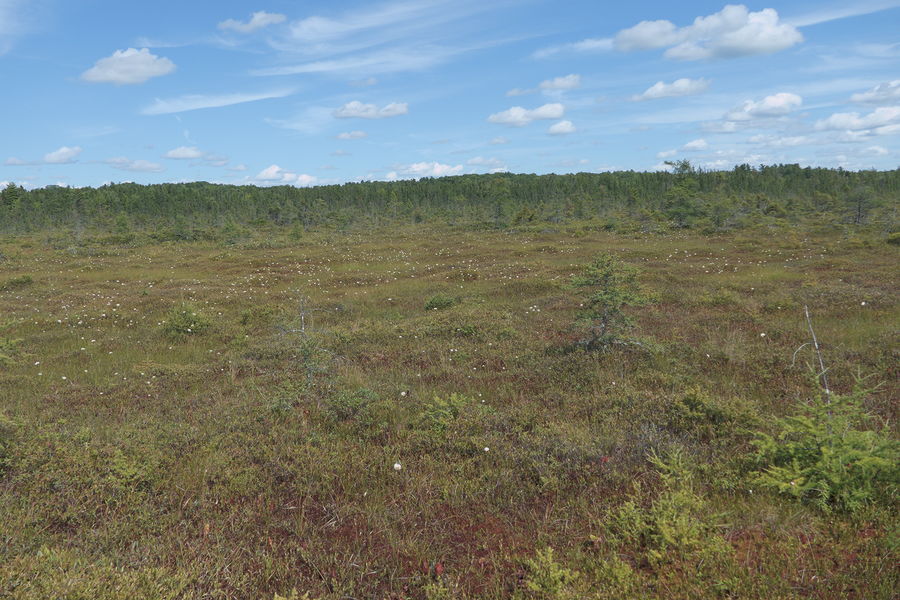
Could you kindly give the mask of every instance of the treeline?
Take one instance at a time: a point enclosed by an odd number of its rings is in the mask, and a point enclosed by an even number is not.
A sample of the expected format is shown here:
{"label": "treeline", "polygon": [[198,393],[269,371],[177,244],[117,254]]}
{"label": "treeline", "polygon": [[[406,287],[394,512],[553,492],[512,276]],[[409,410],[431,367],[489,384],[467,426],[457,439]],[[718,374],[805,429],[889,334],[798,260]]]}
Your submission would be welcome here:
{"label": "treeline", "polygon": [[29,191],[12,184],[0,193],[0,233],[25,233],[48,229],[100,230],[119,234],[139,230],[174,239],[189,239],[203,229],[273,224],[298,228],[368,226],[421,222],[502,227],[589,220],[611,229],[651,231],[678,228],[695,228],[716,231],[773,221],[796,222],[812,219],[821,224],[873,225],[888,233],[895,230],[900,189],[900,170],[859,172],[788,165],[753,167],[744,164],[730,171],[704,171],[693,168],[686,160],[674,163],[673,172],[624,172],[553,175],[508,174],[472,175],[390,182],[366,182],[308,188],[224,185],[201,182],[148,185],[116,184],[95,188],[70,188],[53,186]]}

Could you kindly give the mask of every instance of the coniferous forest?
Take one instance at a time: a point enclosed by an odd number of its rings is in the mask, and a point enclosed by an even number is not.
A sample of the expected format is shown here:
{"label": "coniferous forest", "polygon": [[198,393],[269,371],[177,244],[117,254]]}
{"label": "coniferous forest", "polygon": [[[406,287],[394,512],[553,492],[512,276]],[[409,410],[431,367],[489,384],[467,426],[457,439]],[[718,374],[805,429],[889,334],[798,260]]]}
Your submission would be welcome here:
{"label": "coniferous forest", "polygon": [[272,224],[285,226],[316,227],[372,226],[411,223],[459,224],[504,227],[591,220],[610,230],[655,231],[686,228],[722,232],[764,222],[874,225],[888,231],[896,226],[900,171],[851,171],[783,165],[754,167],[745,164],[730,171],[704,171],[693,168],[687,160],[673,163],[673,172],[630,172],[529,175],[512,174],[472,175],[390,182],[366,182],[304,188],[288,186],[266,187],[213,184],[204,182],[145,185],[125,183],[93,188],[47,187],[29,191],[12,184],[0,193],[0,231],[8,233],[65,228],[126,232],[133,229],[153,232],[156,238],[189,239],[210,233],[202,230],[238,224]]}

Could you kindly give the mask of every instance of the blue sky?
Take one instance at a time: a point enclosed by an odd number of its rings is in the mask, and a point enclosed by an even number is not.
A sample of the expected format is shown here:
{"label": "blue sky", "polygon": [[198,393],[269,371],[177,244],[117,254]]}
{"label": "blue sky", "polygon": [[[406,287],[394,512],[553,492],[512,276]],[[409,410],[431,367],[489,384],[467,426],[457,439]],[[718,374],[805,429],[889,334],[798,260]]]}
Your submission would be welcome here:
{"label": "blue sky", "polygon": [[0,97],[3,131],[0,147],[0,180],[36,187],[54,184],[82,186],[124,181],[147,183],[178,181],[305,185],[505,171],[533,173],[665,169],[664,161],[685,158],[705,168],[728,169],[737,164],[788,163],[828,167],[894,169],[900,160],[900,0],[721,2],[603,2],[599,0],[398,0],[346,2],[264,0],[242,1],[0,0],[0,72],[6,85]]}

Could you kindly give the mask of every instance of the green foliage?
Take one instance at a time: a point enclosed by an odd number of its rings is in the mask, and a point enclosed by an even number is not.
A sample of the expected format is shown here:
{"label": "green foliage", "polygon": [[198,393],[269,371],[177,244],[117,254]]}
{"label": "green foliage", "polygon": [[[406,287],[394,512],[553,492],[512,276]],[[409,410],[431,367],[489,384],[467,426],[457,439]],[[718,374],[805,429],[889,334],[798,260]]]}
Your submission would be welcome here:
{"label": "green foliage", "polygon": [[797,222],[812,216],[818,224],[875,226],[886,232],[896,225],[893,204],[900,189],[900,170],[877,172],[803,168],[795,164],[752,167],[743,164],[728,172],[696,169],[687,160],[673,162],[674,172],[621,172],[560,175],[494,174],[420,179],[416,181],[346,183],[303,189],[281,186],[265,188],[196,182],[179,184],[142,185],[127,183],[91,188],[40,188],[33,191],[10,185],[0,193],[0,231],[11,232],[82,227],[124,234],[140,229],[155,241],[211,240],[232,244],[248,238],[245,225],[282,227],[295,239],[320,226],[340,227],[419,223],[469,224],[487,227],[545,228],[548,223],[593,221],[610,230],[656,232],[672,227],[713,231],[787,220]]}
{"label": "green foliage", "polygon": [[581,294],[582,309],[578,314],[578,323],[585,335],[578,343],[589,350],[606,350],[613,344],[622,340],[622,334],[632,326],[632,320],[623,310],[628,306],[639,306],[647,303],[650,299],[642,290],[637,280],[639,272],[635,267],[623,263],[608,253],[601,253],[583,269],[582,273],[573,277],[570,285]]}
{"label": "green foliage", "polygon": [[426,583],[424,587],[425,596],[425,600],[453,600],[454,596],[452,590],[447,585],[440,581]]}
{"label": "green foliage", "polygon": [[448,397],[444,398],[435,396],[431,402],[427,404],[422,416],[422,423],[424,428],[434,433],[439,434],[444,434],[459,415],[463,408],[473,402],[472,398],[452,392]]}
{"label": "green foliage", "polygon": [[124,568],[109,561],[93,562],[76,551],[63,548],[45,546],[34,552],[19,555],[4,563],[0,561],[0,597],[16,600],[26,600],[34,598],[62,598],[76,600],[117,600],[125,598],[164,600],[176,600],[184,597],[187,585],[185,578],[161,568],[147,566],[131,568]]}
{"label": "green foliage", "polygon": [[183,302],[171,309],[168,313],[163,323],[163,329],[166,334],[176,337],[200,335],[210,330],[212,326],[212,321],[197,307],[193,304],[188,302]]}
{"label": "green foliage", "polygon": [[22,276],[11,278],[0,284],[0,291],[9,291],[26,287],[33,284],[33,278],[29,275],[22,275]]}
{"label": "green foliage", "polygon": [[889,234],[885,240],[887,244],[896,246],[900,246],[900,232],[895,232],[890,234]]}
{"label": "green foliage", "polygon": [[606,529],[611,539],[618,543],[641,549],[650,563],[658,566],[675,558],[686,559],[700,559],[728,554],[728,545],[717,531],[718,525],[706,499],[694,489],[693,474],[682,452],[676,449],[663,458],[652,451],[648,458],[662,481],[662,492],[654,499],[649,507],[643,507],[632,498],[609,514]]}
{"label": "green foliage", "polygon": [[774,425],[775,434],[759,433],[754,443],[756,448],[755,459],[762,468],[754,474],[757,484],[788,496],[813,504],[825,511],[835,510],[852,513],[873,502],[890,502],[900,489],[900,443],[891,438],[886,426],[876,429],[861,429],[873,420],[862,405],[869,391],[857,384],[853,392],[845,395],[819,393],[799,414],[777,419]]}
{"label": "green foliage", "polygon": [[277,592],[274,596],[273,600],[314,600],[309,594],[309,592],[307,592],[302,595],[295,589],[294,589],[285,596],[279,595]]}
{"label": "green foliage", "polygon": [[343,391],[328,400],[326,404],[326,411],[335,422],[357,421],[368,421],[372,415],[372,405],[379,399],[374,392],[364,388],[354,391]]}
{"label": "green foliage", "polygon": [[0,412],[0,480],[1,482],[7,470],[11,467],[12,463],[14,439],[16,435],[18,427],[16,423]]}
{"label": "green foliage", "polygon": [[694,387],[667,406],[664,412],[666,429],[676,433],[685,434],[705,442],[720,438],[733,436],[756,422],[756,416],[747,407],[736,401],[727,402],[714,398],[702,388]]}
{"label": "green foliage", "polygon": [[458,298],[444,294],[436,294],[427,301],[425,305],[425,310],[443,310],[451,307],[458,303]]}
{"label": "green foliage", "polygon": [[18,347],[22,342],[24,340],[18,339],[4,338],[0,338],[0,365],[10,365],[14,363],[20,351]]}
{"label": "green foliage", "polygon": [[579,597],[573,585],[579,576],[578,572],[564,567],[554,560],[554,552],[551,547],[547,547],[543,550],[538,550],[534,558],[525,559],[524,563],[527,570],[527,575],[524,583],[528,593],[527,597],[539,600],[564,600]]}

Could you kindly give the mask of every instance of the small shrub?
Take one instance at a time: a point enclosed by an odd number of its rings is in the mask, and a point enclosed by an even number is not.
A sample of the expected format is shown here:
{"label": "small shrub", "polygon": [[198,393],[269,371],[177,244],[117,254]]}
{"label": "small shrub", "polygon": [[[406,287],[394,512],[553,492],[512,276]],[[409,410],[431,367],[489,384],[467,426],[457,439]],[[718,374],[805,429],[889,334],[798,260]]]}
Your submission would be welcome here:
{"label": "small shrub", "polygon": [[448,398],[435,397],[426,407],[422,417],[423,427],[433,433],[442,434],[446,432],[465,406],[473,402],[472,399],[463,395],[452,393]]}
{"label": "small shrub", "polygon": [[894,497],[900,488],[900,443],[890,438],[886,426],[873,430],[860,429],[872,417],[865,412],[862,402],[869,391],[858,384],[850,395],[831,395],[830,402],[820,393],[800,414],[775,420],[775,434],[758,433],[754,444],[756,448],[755,459],[762,468],[754,474],[755,481],[762,486],[803,501],[809,502],[826,511],[854,512],[870,503]]}
{"label": "small shrub", "polygon": [[9,291],[30,286],[34,280],[30,275],[22,275],[22,276],[11,278],[0,284],[0,291]]}
{"label": "small shrub", "polygon": [[370,390],[362,388],[352,392],[348,391],[344,391],[331,398],[326,404],[326,412],[334,421],[341,422],[355,420],[366,421],[370,416],[372,405],[377,399],[377,395]]}
{"label": "small shrub", "polygon": [[242,311],[240,318],[240,324],[247,327],[260,327],[269,326],[273,324],[277,318],[279,313],[278,309],[272,306],[264,305],[258,305]]}
{"label": "small shrub", "polygon": [[665,425],[669,431],[679,434],[686,434],[701,441],[708,442],[715,439],[731,437],[756,421],[756,415],[746,406],[737,401],[725,402],[713,398],[701,388],[695,387],[667,406],[664,411]]}
{"label": "small shrub", "polygon": [[649,455],[650,462],[655,466],[663,484],[663,492],[655,498],[650,506],[645,508],[632,499],[610,513],[606,526],[610,539],[632,548],[639,547],[651,565],[659,565],[668,561],[671,557],[703,559],[727,553],[729,544],[717,533],[716,515],[711,515],[706,499],[694,489],[693,475],[680,451],[674,450],[664,458],[653,452]]}
{"label": "small shrub", "polygon": [[579,311],[577,323],[585,334],[578,343],[589,350],[607,350],[613,343],[621,342],[624,331],[632,326],[632,321],[623,309],[628,306],[639,306],[647,303],[650,299],[641,289],[637,281],[638,271],[635,267],[622,263],[607,252],[599,255],[577,275],[572,278],[571,286],[583,294],[582,301],[583,310]]}
{"label": "small shrub", "polygon": [[553,549],[548,547],[543,550],[538,550],[533,559],[526,559],[524,563],[528,573],[524,583],[528,593],[527,597],[543,600],[562,600],[579,596],[573,588],[574,583],[580,575],[578,572],[563,567],[554,560]]}
{"label": "small shrub", "polygon": [[12,449],[17,428],[17,424],[2,414],[0,414],[0,481],[12,464]]}
{"label": "small shrub", "polygon": [[285,596],[280,595],[276,593],[273,600],[315,600],[310,597],[308,591],[302,595],[299,594],[295,588]]}
{"label": "small shrub", "polygon": [[15,360],[20,351],[19,351],[18,347],[22,340],[20,339],[0,338],[0,365],[9,365],[15,362]]}
{"label": "small shrub", "polygon": [[449,308],[458,303],[458,299],[449,295],[441,294],[436,294],[427,301],[425,305],[425,310],[441,310]]}
{"label": "small shrub", "polygon": [[207,317],[196,307],[193,304],[184,302],[172,308],[169,312],[163,324],[163,329],[168,335],[175,336],[199,335],[208,331],[212,326],[211,320]]}
{"label": "small shrub", "polygon": [[886,239],[886,243],[896,246],[900,246],[900,232],[895,232],[888,235]]}

